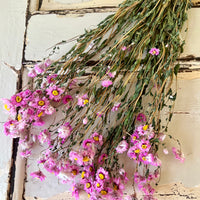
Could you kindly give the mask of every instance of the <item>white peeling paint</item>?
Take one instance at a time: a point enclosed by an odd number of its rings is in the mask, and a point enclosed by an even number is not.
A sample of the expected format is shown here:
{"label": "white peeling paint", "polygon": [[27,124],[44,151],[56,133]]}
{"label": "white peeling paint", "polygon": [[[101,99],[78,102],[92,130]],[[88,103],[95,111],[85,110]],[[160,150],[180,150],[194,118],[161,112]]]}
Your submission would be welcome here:
{"label": "white peeling paint", "polygon": [[0,23],[1,24],[0,29],[0,61],[2,61],[6,62],[11,65],[16,67],[17,69],[21,68],[22,54],[23,50],[23,46],[25,27],[25,17],[27,4],[27,0],[18,0],[20,1],[12,0],[8,0],[4,1],[1,1]]}
{"label": "white peeling paint", "polygon": [[[54,45],[64,40],[68,40],[74,37],[84,33],[84,29],[92,29],[101,21],[107,16],[112,13],[90,13],[83,16],[69,15],[60,17],[54,14],[48,15],[39,15],[31,17],[28,25],[27,40],[27,46],[25,50],[25,58],[28,60],[41,60],[49,55],[52,51]],[[54,59],[56,59],[60,57],[69,50],[75,43],[71,42],[60,46],[60,50],[56,51],[56,54],[51,57]]]}

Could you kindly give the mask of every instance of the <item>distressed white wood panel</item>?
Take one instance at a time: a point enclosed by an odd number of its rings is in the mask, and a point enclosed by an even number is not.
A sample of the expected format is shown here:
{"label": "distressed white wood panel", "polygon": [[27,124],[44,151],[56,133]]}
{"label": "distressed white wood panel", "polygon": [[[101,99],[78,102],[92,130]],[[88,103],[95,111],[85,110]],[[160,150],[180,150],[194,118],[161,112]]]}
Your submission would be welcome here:
{"label": "distressed white wood panel", "polygon": [[22,56],[23,50],[23,46],[25,27],[25,19],[27,3],[27,0],[22,0],[18,1],[14,0],[9,0],[3,1],[4,0],[0,1],[1,10],[0,15],[0,25],[1,23],[0,30],[0,59],[1,63],[3,61],[8,63],[13,66],[14,66],[19,69],[21,66]]}
{"label": "distressed white wood panel", "polygon": [[[4,135],[3,130],[3,124],[7,119],[8,115],[6,114],[6,110],[4,110],[3,105],[4,104],[0,103],[1,108],[0,111],[0,145],[1,149],[0,154],[0,198],[1,200],[5,200],[7,196],[8,182],[8,178],[10,167],[11,162],[12,146],[12,139],[7,136]],[[0,67],[0,98],[10,98],[11,95],[15,93],[15,92],[17,77],[15,73],[5,65],[1,64]]]}
{"label": "distressed white wood panel", "polygon": [[189,10],[188,15],[188,21],[186,21],[185,26],[185,28],[188,28],[188,31],[186,32],[182,31],[183,40],[184,38],[186,43],[184,47],[184,51],[181,57],[186,57],[184,56],[192,55],[196,57],[200,57],[200,36],[199,38],[200,32],[200,8],[193,8]]}
{"label": "distressed white wood panel", "polygon": [[[27,0],[22,0],[18,1],[12,0],[8,0],[4,1],[0,1],[1,8],[0,17],[0,62],[0,98],[8,98],[16,92],[16,87],[17,77],[15,73],[4,64],[4,62],[14,66],[18,69],[21,67],[24,37],[25,27],[25,17],[27,4]],[[11,161],[12,147],[12,139],[4,135],[3,130],[3,123],[0,123],[0,145],[1,149],[0,154],[0,200],[7,200],[8,179]],[[0,122],[6,122],[8,115],[4,111],[2,104],[1,104],[0,115]]]}
{"label": "distressed white wood panel", "polygon": [[[68,40],[74,37],[84,33],[84,30],[93,28],[101,21],[111,13],[90,13],[83,15],[75,15],[59,16],[54,14],[48,15],[40,15],[32,16],[30,20],[28,25],[27,40],[27,45],[25,51],[25,58],[28,60],[41,60],[49,55],[52,51],[54,45],[64,40]],[[60,46],[60,50],[56,51],[58,52],[52,56],[53,59],[57,59],[65,53],[76,43],[72,42]]]}
{"label": "distressed white wood panel", "polygon": [[43,0],[42,6],[40,10],[57,10],[72,9],[89,8],[99,7],[112,6],[118,6],[124,0]]}
{"label": "distressed white wood panel", "polygon": [[[177,90],[178,94],[177,97],[177,101],[175,105],[175,112],[187,112],[192,115],[195,115],[200,112],[200,74],[197,72],[184,72],[186,73],[181,73],[177,76],[179,77]],[[191,77],[190,78],[191,74],[193,74],[194,78]],[[188,79],[187,81],[187,77],[190,77],[189,81]],[[197,75],[198,73],[198,76],[194,76]]]}

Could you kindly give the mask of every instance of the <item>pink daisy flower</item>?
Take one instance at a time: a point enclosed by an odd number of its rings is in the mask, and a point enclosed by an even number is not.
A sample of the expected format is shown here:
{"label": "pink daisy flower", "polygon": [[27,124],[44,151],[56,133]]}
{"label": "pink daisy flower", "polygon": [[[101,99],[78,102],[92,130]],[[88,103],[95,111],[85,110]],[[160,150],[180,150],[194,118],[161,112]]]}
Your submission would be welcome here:
{"label": "pink daisy flower", "polygon": [[102,112],[97,112],[97,116],[100,117],[105,113]]}
{"label": "pink daisy flower", "polygon": [[123,50],[121,51],[124,51],[128,48],[125,46],[124,45],[121,49]]}
{"label": "pink daisy flower", "polygon": [[41,180],[41,181],[45,180],[46,176],[39,170],[40,171],[33,172],[30,174],[33,178],[37,178]]}
{"label": "pink daisy flower", "polygon": [[46,141],[49,145],[51,140],[50,133],[46,128],[45,130],[41,131],[39,135],[38,134],[38,139],[41,144],[44,144]]}
{"label": "pink daisy flower", "polygon": [[131,143],[136,144],[140,141],[138,140],[139,138],[138,131],[135,131],[134,134],[131,135]]}
{"label": "pink daisy flower", "polygon": [[43,63],[39,63],[41,64],[36,64],[34,67],[35,72],[38,74],[42,74],[44,71],[46,67]]}
{"label": "pink daisy flower", "polygon": [[109,157],[108,156],[107,154],[103,154],[99,157],[98,162],[100,164],[104,164],[105,160]]}
{"label": "pink daisy flower", "polygon": [[137,146],[134,146],[130,148],[129,149],[127,153],[128,157],[136,161],[141,151],[140,150]]}
{"label": "pink daisy flower", "polygon": [[142,136],[147,135],[148,134],[150,130],[149,131],[150,126],[149,125],[145,125],[143,124],[139,126],[135,129],[137,130],[139,135]]}
{"label": "pink daisy flower", "polygon": [[93,181],[92,181],[88,179],[84,179],[84,190],[88,193],[92,193],[94,189],[93,185]]}
{"label": "pink daisy flower", "polygon": [[108,75],[110,78],[114,78],[116,76],[116,72],[109,72]]}
{"label": "pink daisy flower", "polygon": [[88,122],[88,118],[86,116],[83,120],[83,124],[86,125]]}
{"label": "pink daisy flower", "polygon": [[55,101],[59,101],[61,99],[61,95],[64,93],[64,89],[62,88],[60,88],[55,85],[51,87],[50,86],[47,90],[46,88],[47,95],[49,95],[49,99],[51,99]]}
{"label": "pink daisy flower", "polygon": [[146,122],[146,117],[143,113],[139,113],[137,116],[137,121],[144,122]]}
{"label": "pink daisy flower", "polygon": [[151,146],[150,142],[148,141],[150,140],[144,140],[144,139],[140,141],[137,145],[141,151],[142,152],[148,152],[150,150]]}
{"label": "pink daisy flower", "polygon": [[47,59],[47,61],[46,59],[44,63],[45,67],[49,67],[52,63],[53,62],[49,59]]}
{"label": "pink daisy flower", "polygon": [[26,105],[26,100],[25,102],[24,98],[22,94],[24,93],[19,93],[17,94],[12,96],[10,102],[17,107],[24,106]]}
{"label": "pink daisy flower", "polygon": [[94,140],[92,139],[85,139],[82,144],[83,146],[83,148],[87,149],[91,149],[92,147],[93,142],[94,144]]}
{"label": "pink daisy flower", "polygon": [[95,175],[95,169],[93,164],[89,165],[88,165],[84,167],[84,168],[89,175],[90,177]]}
{"label": "pink daisy flower", "polygon": [[103,185],[102,181],[95,181],[94,183],[94,187],[98,193],[99,192],[103,189],[104,183]]}
{"label": "pink daisy flower", "polygon": [[120,179],[126,184],[128,181],[129,180],[127,176],[127,173],[122,167],[119,171]]}
{"label": "pink daisy flower", "polygon": [[31,69],[28,74],[29,77],[33,78],[37,76],[37,74],[35,70],[36,69]]}
{"label": "pink daisy flower", "polygon": [[73,162],[75,162],[79,165],[82,165],[83,163],[83,159],[82,155],[81,155],[78,153],[74,151],[70,151],[69,155],[69,159]]}
{"label": "pink daisy flower", "polygon": [[168,150],[169,149],[165,148],[164,147],[163,152],[165,155],[169,154]]}
{"label": "pink daisy flower", "polygon": [[42,98],[38,96],[34,99],[34,100],[29,103],[30,106],[40,110],[46,110],[49,106],[50,102],[49,101],[46,97],[43,96]]}
{"label": "pink daisy flower", "polygon": [[4,109],[8,112],[13,115],[16,115],[16,111],[15,107],[11,102],[9,99],[1,98],[3,99],[0,99],[3,103],[4,105]]}
{"label": "pink daisy flower", "polygon": [[139,161],[145,164],[149,164],[149,162],[146,157],[147,155],[147,153],[142,153],[140,154],[139,155]]}
{"label": "pink daisy flower", "polygon": [[111,80],[105,80],[101,82],[101,85],[104,87],[108,87],[112,85],[113,84]]}
{"label": "pink daisy flower", "polygon": [[179,150],[177,148],[173,147],[172,150],[173,154],[174,154],[176,159],[177,159],[181,162],[183,163],[185,160],[184,154]]}
{"label": "pink daisy flower", "polygon": [[77,104],[79,107],[83,107],[87,104],[89,103],[88,95],[86,94],[85,94],[81,96],[79,95],[77,96],[78,100]]}
{"label": "pink daisy flower", "polygon": [[73,184],[72,187],[72,196],[76,199],[74,200],[79,200],[79,194],[80,190],[77,185],[78,184]]}
{"label": "pink daisy flower", "polygon": [[65,139],[69,137],[72,131],[72,127],[71,126],[68,122],[66,123],[58,129],[58,136],[63,139]]}
{"label": "pink daisy flower", "polygon": [[56,74],[52,74],[54,75],[51,75],[47,77],[47,81],[49,84],[54,83],[57,81],[55,80],[58,75]]}
{"label": "pink daisy flower", "polygon": [[17,120],[10,120],[6,122],[5,122],[3,126],[4,128],[4,133],[7,137],[8,135],[11,136],[13,138],[19,137],[19,133],[20,134],[17,126],[18,122]]}
{"label": "pink daisy flower", "polygon": [[45,110],[45,114],[50,115],[52,115],[56,110],[53,106],[49,105]]}
{"label": "pink daisy flower", "polygon": [[103,144],[103,136],[99,134],[96,132],[94,132],[91,137],[93,139],[94,143],[98,145],[98,144],[101,145]]}
{"label": "pink daisy flower", "polygon": [[150,154],[146,155],[146,158],[149,164],[154,165],[154,159],[155,161],[154,156],[151,152]]}
{"label": "pink daisy flower", "polygon": [[33,123],[34,126],[43,126],[45,123],[46,122],[41,119],[38,120]]}
{"label": "pink daisy flower", "polygon": [[31,150],[27,149],[25,150],[24,150],[20,152],[20,156],[24,158],[28,158],[31,154]]}
{"label": "pink daisy flower", "polygon": [[121,103],[115,103],[111,111],[115,112],[116,111],[118,110],[121,105]]}
{"label": "pink daisy flower", "polygon": [[83,165],[87,165],[91,164],[94,158],[95,152],[95,150],[91,148],[92,149],[89,149],[81,151],[81,155],[83,158]]}
{"label": "pink daisy flower", "polygon": [[116,75],[116,71],[112,72],[109,72],[110,68],[110,66],[108,66],[108,68],[106,72],[110,78],[114,78]]}
{"label": "pink daisy flower", "polygon": [[79,173],[79,167],[74,165],[69,168],[71,168],[70,172],[72,176],[73,177],[77,176]]}
{"label": "pink daisy flower", "polygon": [[159,55],[160,50],[156,48],[150,48],[152,49],[148,52],[152,55],[157,55],[155,56]]}
{"label": "pink daisy flower", "polygon": [[126,150],[127,152],[128,146],[128,142],[127,144],[126,140],[122,140],[118,145],[116,148],[117,153],[121,154],[125,152]]}
{"label": "pink daisy flower", "polygon": [[105,180],[109,180],[109,177],[110,179],[108,172],[103,168],[101,167],[97,170],[96,175],[96,179],[97,181],[101,181],[104,182]]}
{"label": "pink daisy flower", "polygon": [[161,142],[165,140],[166,136],[166,134],[160,133],[158,135],[159,142],[160,140]]}
{"label": "pink daisy flower", "polygon": [[121,195],[123,195],[123,192],[125,188],[124,184],[123,184],[121,179],[119,178],[114,178],[112,182],[113,186],[113,190]]}
{"label": "pink daisy flower", "polygon": [[109,199],[111,198],[109,198],[111,193],[112,193],[113,190],[112,189],[108,187],[104,187],[100,192],[100,195],[104,198]]}
{"label": "pink daisy flower", "polygon": [[73,100],[72,96],[70,95],[65,95],[62,100],[63,104],[66,104]]}

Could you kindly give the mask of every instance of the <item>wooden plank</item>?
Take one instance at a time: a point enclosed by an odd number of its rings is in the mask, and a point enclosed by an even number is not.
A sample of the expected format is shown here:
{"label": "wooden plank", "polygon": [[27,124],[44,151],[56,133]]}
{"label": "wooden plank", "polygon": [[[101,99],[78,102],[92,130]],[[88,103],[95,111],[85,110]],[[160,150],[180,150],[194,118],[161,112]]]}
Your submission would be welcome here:
{"label": "wooden plank", "polygon": [[40,9],[41,11],[48,10],[56,10],[73,9],[91,8],[102,7],[118,7],[118,5],[124,0],[66,0],[68,1],[64,0],[43,0],[41,9]]}
{"label": "wooden plank", "polygon": [[[17,70],[21,68],[23,48],[24,41],[25,23],[25,17],[26,13],[27,1],[25,0],[16,1],[14,0],[8,0],[6,1],[1,1],[0,24],[1,24],[0,29],[0,47],[1,45],[0,52],[0,98],[10,98],[16,91],[17,75],[14,71],[4,64],[4,62],[16,67]],[[0,199],[3,200],[7,199],[7,194],[9,187],[9,180],[11,164],[12,148],[12,139],[7,136],[3,134],[3,123],[7,120],[8,116],[5,112],[1,102],[0,117],[0,144],[1,148],[0,157]]]}

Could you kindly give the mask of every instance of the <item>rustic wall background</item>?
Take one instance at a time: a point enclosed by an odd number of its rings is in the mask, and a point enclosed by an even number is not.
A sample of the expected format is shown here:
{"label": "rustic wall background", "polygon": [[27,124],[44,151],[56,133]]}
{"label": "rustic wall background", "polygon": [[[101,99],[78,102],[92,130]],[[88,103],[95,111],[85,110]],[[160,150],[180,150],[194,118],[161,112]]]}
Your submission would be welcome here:
{"label": "rustic wall background", "polygon": [[[26,84],[28,80],[26,76],[27,68],[50,54],[52,50],[52,46],[63,40],[67,40],[84,32],[84,28],[88,29],[92,28],[108,15],[117,10],[117,5],[123,0],[8,0],[6,1],[0,0],[1,9],[0,16],[0,86],[0,97],[8,98],[22,86]],[[200,164],[200,103],[200,25],[200,1],[194,0],[194,6],[189,12],[189,18],[188,23],[184,26],[188,27],[188,33],[183,32],[182,37],[186,39],[186,43],[184,51],[180,59],[181,65],[181,69],[178,76],[178,97],[175,109],[175,114],[169,128],[169,132],[181,140],[186,158],[185,164],[181,164],[173,158],[172,153],[166,156],[160,152],[160,156],[163,162],[162,173],[160,184],[157,189],[157,200],[170,199],[178,199],[182,200],[189,199],[200,199],[200,174],[199,170]],[[5,200],[9,199],[18,200],[33,200],[37,199],[42,200],[68,200],[72,199],[66,185],[59,184],[56,178],[51,174],[44,184],[29,177],[29,172],[33,170],[32,159],[27,162],[18,156],[20,149],[17,148],[17,139],[13,141],[4,135],[2,129],[2,123],[0,123],[1,134],[0,135],[0,200]],[[61,46],[60,49],[53,58],[57,58],[69,49],[74,43],[70,43]],[[3,110],[4,109],[0,109],[0,122],[4,122],[7,118]],[[88,199],[83,194],[82,199]]]}

